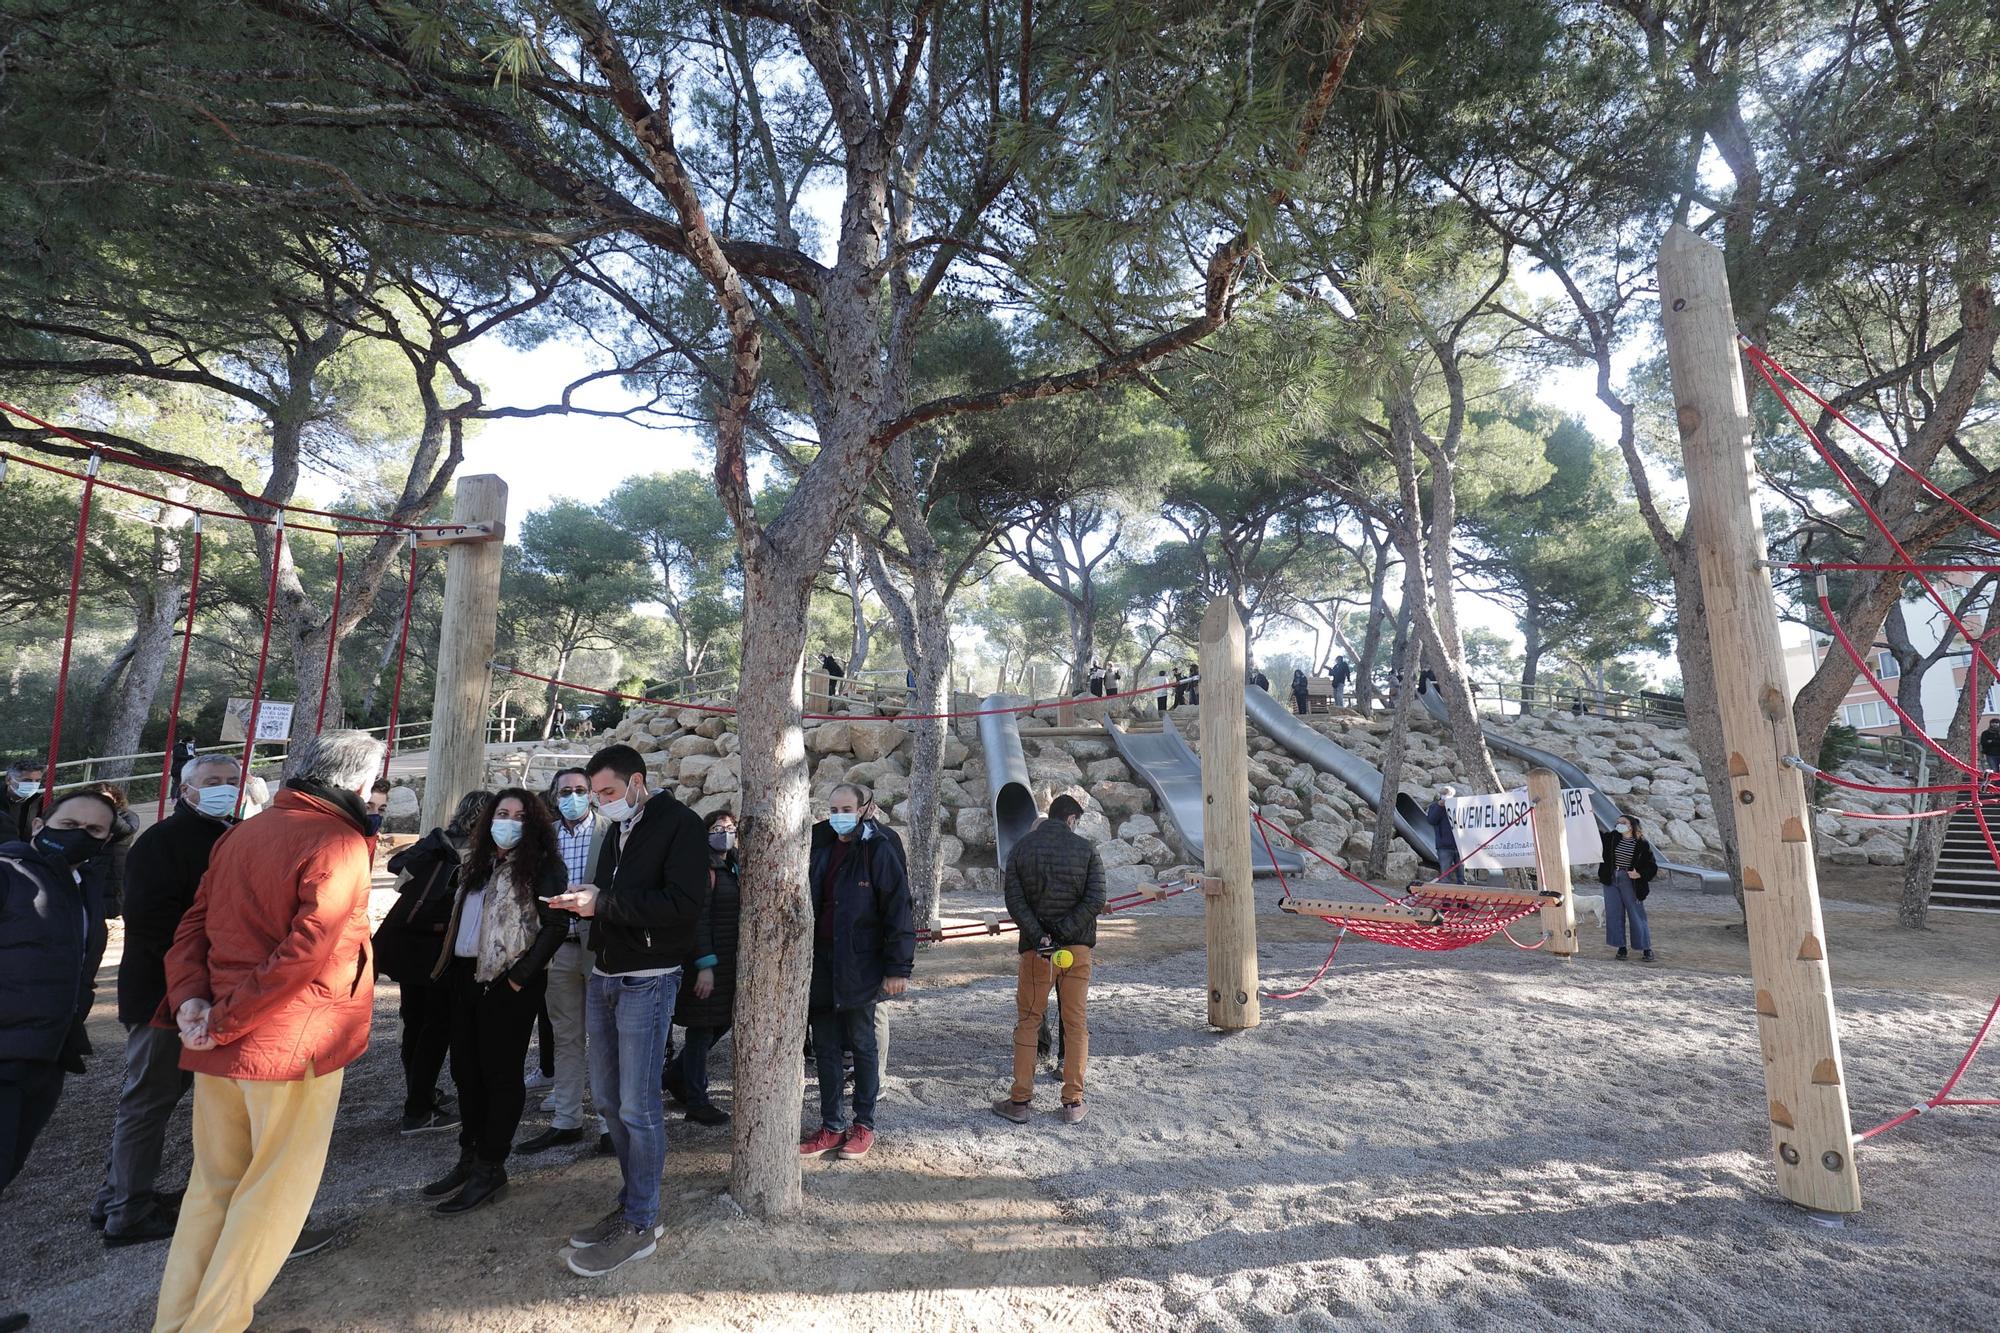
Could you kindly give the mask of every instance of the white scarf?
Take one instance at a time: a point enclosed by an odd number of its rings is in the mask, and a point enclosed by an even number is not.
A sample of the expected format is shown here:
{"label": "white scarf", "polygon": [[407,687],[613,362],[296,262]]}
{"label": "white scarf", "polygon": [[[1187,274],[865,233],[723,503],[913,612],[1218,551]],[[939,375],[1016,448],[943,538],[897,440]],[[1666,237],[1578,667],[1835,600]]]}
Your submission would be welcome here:
{"label": "white scarf", "polygon": [[493,982],[526,953],[539,929],[539,918],[534,906],[524,904],[516,891],[514,862],[511,858],[495,869],[484,894],[478,936],[475,977],[481,983]]}

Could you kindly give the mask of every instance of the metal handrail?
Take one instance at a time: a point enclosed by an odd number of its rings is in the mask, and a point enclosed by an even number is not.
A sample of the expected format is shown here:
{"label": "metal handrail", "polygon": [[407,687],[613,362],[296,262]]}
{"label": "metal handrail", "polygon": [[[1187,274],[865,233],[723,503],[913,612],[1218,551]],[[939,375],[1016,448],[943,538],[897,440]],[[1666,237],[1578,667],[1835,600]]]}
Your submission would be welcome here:
{"label": "metal handrail", "polygon": [[[50,787],[51,794],[98,785],[124,786],[137,782],[157,781],[160,775],[157,763],[167,757],[166,751],[117,756],[93,756],[59,762],[56,770],[82,766],[82,777]],[[432,719],[417,719],[396,724],[396,741],[399,749],[419,748],[412,743],[421,740],[426,749],[434,731]],[[94,766],[137,759],[155,761],[147,769],[116,777],[97,778],[93,772]],[[252,770],[281,766],[290,757],[289,748],[275,753],[265,751],[252,753]],[[232,757],[242,753],[243,742],[232,742],[196,747],[196,754],[224,754]],[[359,729],[369,734],[387,734],[388,723]],[[280,743],[266,740],[257,744],[267,746]]]}

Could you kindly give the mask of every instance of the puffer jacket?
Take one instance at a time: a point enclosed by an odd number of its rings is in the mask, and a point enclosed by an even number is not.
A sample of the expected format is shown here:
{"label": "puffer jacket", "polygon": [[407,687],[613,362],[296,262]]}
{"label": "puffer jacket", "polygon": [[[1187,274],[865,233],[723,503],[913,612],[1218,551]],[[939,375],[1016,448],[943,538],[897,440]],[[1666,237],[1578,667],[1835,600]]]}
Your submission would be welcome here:
{"label": "puffer jacket", "polygon": [[93,1002],[95,973],[106,946],[107,934],[101,906],[87,882],[25,842],[0,839],[0,1059],[58,1062],[71,1072],[82,1072],[81,1056],[91,1049],[83,1026]]}
{"label": "puffer jacket", "polygon": [[1044,934],[1060,945],[1095,947],[1097,918],[1106,900],[1105,873],[1096,846],[1058,820],[1046,818],[1014,845],[1005,871],[1004,890],[1007,911],[1020,930],[1019,952],[1034,951]]}
{"label": "puffer jacket", "polygon": [[217,842],[193,903],[183,918],[167,960],[168,995],[155,1024],[171,1025],[179,1006],[192,997],[212,1001],[209,1029],[217,1044],[207,1051],[183,1050],[180,1065],[191,1072],[229,1078],[280,1081],[339,1070],[360,1056],[367,1047],[373,1002],[368,915],[370,864],[361,802],[351,793],[310,794],[287,785],[266,811],[233,827]]}

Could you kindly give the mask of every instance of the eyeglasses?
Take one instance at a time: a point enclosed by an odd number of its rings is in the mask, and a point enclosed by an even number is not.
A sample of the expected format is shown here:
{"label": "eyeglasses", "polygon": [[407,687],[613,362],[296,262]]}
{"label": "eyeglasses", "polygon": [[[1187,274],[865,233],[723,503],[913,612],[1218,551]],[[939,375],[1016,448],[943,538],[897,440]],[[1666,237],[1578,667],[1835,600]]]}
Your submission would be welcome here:
{"label": "eyeglasses", "polygon": [[565,786],[557,789],[557,796],[584,795],[589,795],[589,788],[585,786]]}

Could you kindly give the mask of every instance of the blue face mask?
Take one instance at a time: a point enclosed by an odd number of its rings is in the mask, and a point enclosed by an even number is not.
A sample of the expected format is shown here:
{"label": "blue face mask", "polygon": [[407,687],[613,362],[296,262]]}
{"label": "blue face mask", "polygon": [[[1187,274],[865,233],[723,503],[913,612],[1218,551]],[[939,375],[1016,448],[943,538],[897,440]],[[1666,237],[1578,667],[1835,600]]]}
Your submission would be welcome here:
{"label": "blue face mask", "polygon": [[214,817],[228,816],[235,811],[241,790],[233,784],[196,789],[193,794],[196,808],[202,814]]}
{"label": "blue face mask", "polygon": [[853,832],[859,822],[859,814],[852,812],[831,812],[829,816],[829,823],[835,833],[843,837]]}
{"label": "blue face mask", "polygon": [[523,835],[523,822],[519,820],[509,820],[495,819],[490,826],[494,843],[501,849],[511,849],[519,843]]}
{"label": "blue face mask", "polygon": [[563,818],[571,822],[581,821],[590,809],[590,799],[587,793],[572,793],[563,795],[558,798],[558,808]]}

